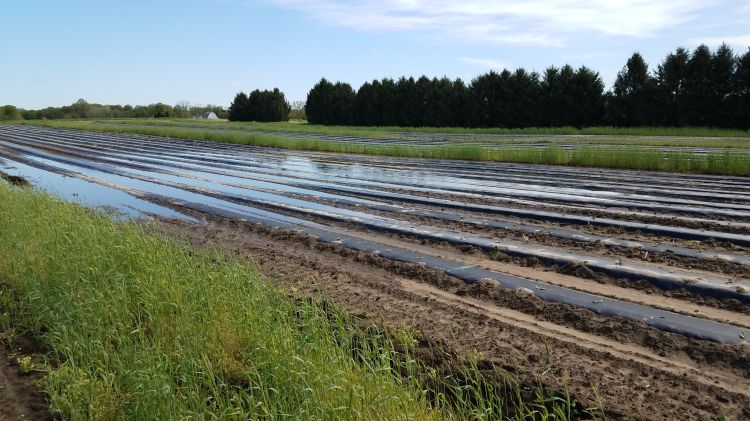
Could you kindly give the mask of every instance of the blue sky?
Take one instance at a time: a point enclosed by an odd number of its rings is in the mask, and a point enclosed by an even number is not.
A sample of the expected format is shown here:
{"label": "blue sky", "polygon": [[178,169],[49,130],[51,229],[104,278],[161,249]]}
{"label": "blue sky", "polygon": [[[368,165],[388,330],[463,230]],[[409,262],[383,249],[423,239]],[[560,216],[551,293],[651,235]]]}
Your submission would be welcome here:
{"label": "blue sky", "polygon": [[599,71],[609,86],[631,53],[639,50],[653,67],[676,46],[692,48],[703,42],[715,48],[724,39],[739,53],[750,47],[750,0],[460,0],[184,0],[140,1],[89,0],[5,1],[0,10],[0,104],[13,104],[26,108],[66,105],[81,97],[90,102],[132,104],[191,102],[227,105],[237,91],[280,87],[290,100],[303,100],[310,87],[322,76],[351,83],[356,88],[367,79],[417,75],[460,77],[466,80],[491,69],[524,67],[539,70],[553,64],[587,65]]}

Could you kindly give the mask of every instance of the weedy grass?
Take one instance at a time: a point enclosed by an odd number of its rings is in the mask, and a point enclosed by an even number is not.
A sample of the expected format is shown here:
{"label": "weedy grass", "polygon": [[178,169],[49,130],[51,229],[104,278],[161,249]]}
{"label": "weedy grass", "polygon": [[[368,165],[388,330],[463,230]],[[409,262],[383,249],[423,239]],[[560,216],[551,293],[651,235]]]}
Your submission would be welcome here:
{"label": "weedy grass", "polygon": [[416,341],[408,330],[393,336],[380,329],[366,328],[339,310],[312,300],[293,299],[249,264],[217,251],[197,252],[136,222],[115,222],[103,214],[59,200],[37,190],[19,188],[0,180],[0,327],[32,334],[51,350],[44,384],[52,409],[66,419],[427,419],[504,418],[565,420],[580,416],[571,397],[550,395],[540,388],[528,404],[522,401],[520,387],[510,380],[498,384],[485,381],[475,366],[467,365],[460,379],[442,376],[412,359],[411,350]]}
{"label": "weedy grass", "polygon": [[[697,127],[620,127],[602,126],[582,128],[568,127],[491,128],[431,127],[365,126],[333,126],[309,124],[305,122],[242,122],[214,121],[198,121],[191,119],[107,119],[98,121],[105,123],[115,123],[176,126],[200,128],[222,128],[269,131],[353,136],[396,137],[400,134],[427,133],[427,134],[512,135],[532,136],[536,135],[593,136],[604,136],[606,140],[614,140],[605,136],[631,137],[630,141],[638,141],[638,137],[652,138],[667,137],[697,138],[750,138],[750,130]],[[703,143],[707,146],[713,145],[713,140],[702,139]],[[648,139],[649,143],[655,139]]]}
{"label": "weedy grass", "polygon": [[27,124],[105,132],[130,133],[209,141],[245,144],[261,146],[310,151],[421,158],[470,160],[533,164],[555,165],[695,173],[741,176],[750,175],[750,153],[738,150],[734,151],[721,150],[704,153],[680,150],[662,150],[631,145],[600,146],[584,144],[569,148],[554,144],[541,147],[516,147],[509,145],[487,147],[482,145],[457,143],[440,146],[419,146],[355,143],[302,138],[289,138],[271,134],[262,134],[183,127],[148,125],[110,125],[88,121],[34,121]]}

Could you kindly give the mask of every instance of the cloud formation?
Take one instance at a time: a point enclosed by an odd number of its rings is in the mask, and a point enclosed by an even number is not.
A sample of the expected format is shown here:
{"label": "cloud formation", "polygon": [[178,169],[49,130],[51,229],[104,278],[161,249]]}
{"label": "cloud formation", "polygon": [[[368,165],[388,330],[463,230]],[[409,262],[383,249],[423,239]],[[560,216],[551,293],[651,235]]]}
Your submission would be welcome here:
{"label": "cloud formation", "polygon": [[648,37],[673,27],[696,19],[700,11],[722,3],[720,0],[461,0],[265,0],[269,3],[305,14],[327,25],[369,31],[402,31],[425,32],[443,39],[458,38],[476,43],[560,46],[570,37],[583,34],[605,36]]}
{"label": "cloud formation", "polygon": [[734,36],[715,37],[699,38],[694,38],[689,41],[692,45],[705,44],[711,47],[715,47],[724,43],[738,50],[736,51],[741,54],[747,51],[747,48],[750,47],[750,35],[736,35]]}
{"label": "cloud formation", "polygon": [[497,60],[488,58],[470,58],[464,57],[460,59],[463,62],[482,69],[489,70],[495,70],[500,71],[504,69],[510,69],[513,67],[502,61]]}

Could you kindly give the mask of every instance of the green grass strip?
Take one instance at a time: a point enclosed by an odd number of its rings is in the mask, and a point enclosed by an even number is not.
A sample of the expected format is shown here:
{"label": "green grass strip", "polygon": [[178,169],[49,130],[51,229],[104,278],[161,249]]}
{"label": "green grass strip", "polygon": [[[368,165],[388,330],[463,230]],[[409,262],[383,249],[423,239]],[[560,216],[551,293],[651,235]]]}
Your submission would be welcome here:
{"label": "green grass strip", "polygon": [[392,370],[394,348],[383,337],[371,337],[365,342],[359,341],[355,358],[354,339],[362,333],[343,314],[322,311],[317,305],[288,299],[253,268],[219,253],[196,253],[131,223],[117,223],[71,204],[63,203],[38,192],[22,192],[0,181],[0,302],[4,312],[2,321],[28,330],[41,337],[62,365],[50,370],[45,384],[54,409],[68,419],[144,419],[213,418],[254,419],[286,416],[296,419],[437,419],[445,415],[430,409],[417,388]]}
{"label": "green grass strip", "polygon": [[516,135],[581,135],[604,136],[659,137],[714,138],[720,137],[739,138],[750,138],[750,130],[697,127],[612,127],[606,126],[581,128],[569,127],[558,127],[502,128],[423,127],[373,126],[332,126],[308,124],[304,122],[242,122],[208,121],[189,119],[106,119],[98,121],[104,122],[163,125],[167,124],[205,128],[217,128],[224,127],[255,130],[340,135],[384,137],[400,133],[461,134],[481,135],[485,134]]}
{"label": "green grass strip", "polygon": [[[532,143],[545,143],[553,146],[560,144],[590,145],[594,146],[609,145],[625,146],[630,145],[721,148],[750,148],[750,132],[720,129],[692,128],[624,128],[600,127],[581,129],[563,128],[498,129],[498,133],[494,133],[489,129],[459,129],[442,131],[434,128],[364,127],[350,126],[326,126],[287,122],[267,123],[249,122],[203,121],[191,119],[127,119],[113,120],[95,120],[100,124],[174,127],[188,129],[213,129],[243,131],[253,130],[265,132],[270,135],[281,133],[319,134],[337,136],[358,136],[376,138],[414,138],[410,133],[428,133],[471,134],[472,138],[449,137],[444,140],[457,144],[479,141],[496,145]],[[491,134],[502,134],[508,137],[491,137]]]}
{"label": "green grass strip", "polygon": [[690,151],[664,151],[636,146],[606,146],[583,145],[572,148],[564,148],[556,145],[532,148],[492,147],[458,144],[425,147],[421,146],[385,145],[324,141],[315,139],[293,139],[267,134],[257,134],[216,130],[145,125],[137,126],[100,124],[93,121],[35,121],[28,124],[106,132],[129,133],[208,141],[222,142],[310,151],[419,158],[448,159],[589,167],[693,173],[742,176],[750,175],[750,154],[742,151],[725,150],[701,154]]}

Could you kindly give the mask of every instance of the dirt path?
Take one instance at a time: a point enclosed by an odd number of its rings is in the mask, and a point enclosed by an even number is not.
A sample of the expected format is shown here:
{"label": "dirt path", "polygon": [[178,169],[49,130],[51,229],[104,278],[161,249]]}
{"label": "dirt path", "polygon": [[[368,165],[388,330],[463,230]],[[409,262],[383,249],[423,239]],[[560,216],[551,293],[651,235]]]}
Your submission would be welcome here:
{"label": "dirt path", "polygon": [[553,390],[567,390],[585,407],[597,407],[599,399],[609,416],[617,418],[639,416],[651,419],[677,418],[708,419],[723,414],[732,419],[750,417],[750,352],[746,347],[724,345],[695,341],[647,328],[640,324],[602,317],[565,306],[548,304],[516,292],[503,290],[484,283],[472,286],[438,273],[431,273],[422,268],[379,261],[376,257],[339,249],[288,233],[273,233],[239,222],[210,217],[207,225],[162,220],[161,225],[167,232],[184,237],[196,247],[221,247],[256,261],[267,274],[294,293],[327,297],[357,315],[391,326],[407,325],[418,329],[429,343],[442,343],[461,355],[469,350],[476,350],[488,361],[512,373],[524,384],[533,386],[537,380]]}

